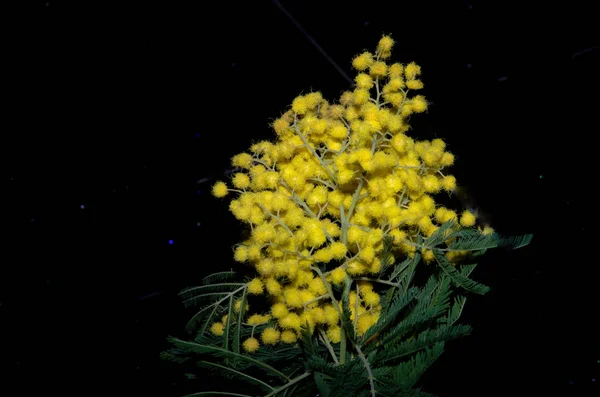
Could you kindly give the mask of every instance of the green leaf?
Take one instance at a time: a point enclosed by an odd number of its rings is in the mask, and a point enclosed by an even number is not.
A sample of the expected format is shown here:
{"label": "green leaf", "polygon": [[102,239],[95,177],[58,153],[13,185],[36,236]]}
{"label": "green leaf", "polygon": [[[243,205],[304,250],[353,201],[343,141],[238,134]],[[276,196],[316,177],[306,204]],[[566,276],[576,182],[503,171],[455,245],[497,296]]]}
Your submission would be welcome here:
{"label": "green leaf", "polygon": [[207,354],[212,354],[218,357],[237,359],[241,361],[245,361],[253,365],[264,369],[272,374],[276,375],[284,380],[289,381],[289,378],[283,373],[271,366],[261,361],[247,355],[235,353],[217,346],[202,345],[194,342],[184,341],[174,337],[169,337],[168,341],[179,349],[180,349],[182,353]]}
{"label": "green leaf", "polygon": [[238,274],[232,270],[230,271],[217,272],[207,276],[202,279],[202,283],[205,284],[213,284],[214,282],[218,282],[235,278]]}
{"label": "green leaf", "polygon": [[441,342],[436,344],[431,348],[427,347],[424,352],[419,352],[409,360],[398,365],[394,374],[394,377],[397,383],[406,388],[412,388],[417,382],[426,370],[443,352],[444,348],[444,344]]}
{"label": "green leaf", "polygon": [[365,344],[370,338],[379,333],[391,324],[396,321],[398,316],[415,298],[419,290],[419,289],[415,287],[410,289],[406,295],[397,294],[393,300],[391,301],[387,310],[382,312],[377,322],[367,330],[361,339],[361,344]]}
{"label": "green leaf", "polygon": [[450,325],[454,324],[458,319],[462,313],[462,311],[466,302],[466,297],[462,295],[457,295],[454,300],[454,303],[450,309],[448,313],[447,320],[447,324]]}
{"label": "green leaf", "polygon": [[384,349],[378,352],[376,362],[379,364],[405,357],[405,356],[413,354],[428,347],[438,343],[466,336],[471,332],[471,327],[466,325],[453,326],[455,327],[445,326],[441,326],[436,329],[428,329],[422,332],[410,341],[406,341],[396,347]]}
{"label": "green leaf", "polygon": [[229,374],[233,376],[237,379],[243,380],[260,386],[266,390],[271,391],[275,390],[275,388],[261,380],[241,371],[238,371],[232,368],[215,363],[207,361],[202,360],[197,363],[202,367],[216,369],[221,371],[225,371]]}
{"label": "green leaf", "polygon": [[440,267],[456,285],[465,289],[468,291],[483,295],[489,291],[489,287],[474,281],[460,273],[455,267],[451,265],[447,258],[437,249],[433,251],[436,259]]}
{"label": "green leaf", "polygon": [[533,238],[533,234],[526,234],[528,235],[517,236],[505,237],[507,238],[501,237],[499,239],[499,247],[516,249],[521,248],[527,245],[531,242]]}
{"label": "green leaf", "polygon": [[246,295],[247,291],[245,288],[242,293],[240,309],[237,314],[236,324],[233,335],[232,348],[235,353],[240,353],[240,349],[241,329],[242,322],[243,322],[246,305]]}

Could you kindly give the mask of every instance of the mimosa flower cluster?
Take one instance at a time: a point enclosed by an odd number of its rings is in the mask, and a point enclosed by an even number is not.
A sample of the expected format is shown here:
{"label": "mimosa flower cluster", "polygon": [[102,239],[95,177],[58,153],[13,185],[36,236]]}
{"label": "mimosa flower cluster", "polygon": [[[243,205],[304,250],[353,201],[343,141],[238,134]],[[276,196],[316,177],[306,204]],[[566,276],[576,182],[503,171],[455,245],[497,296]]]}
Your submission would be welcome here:
{"label": "mimosa flower cluster", "polygon": [[[476,224],[476,216],[467,210],[460,213],[435,203],[434,195],[453,191],[457,184],[455,177],[443,171],[456,160],[442,139],[417,141],[409,135],[409,120],[412,115],[427,111],[428,101],[418,93],[422,88],[421,67],[413,62],[406,64],[389,62],[394,41],[390,36],[382,36],[374,53],[364,52],[353,59],[352,66],[357,71],[353,90],[344,92],[336,103],[330,103],[317,91],[294,98],[289,110],[271,124],[277,139],[254,143],[248,151],[232,157],[232,165],[238,169],[229,182],[218,181],[211,192],[218,198],[234,193],[229,209],[237,219],[250,228],[250,238],[235,247],[234,260],[253,266],[257,276],[247,283],[247,293],[267,296],[272,305],[269,312],[249,314],[244,322],[251,326],[270,323],[260,334],[244,340],[243,347],[247,352],[255,352],[261,344],[296,343],[302,326],[308,324],[310,333],[317,332],[331,343],[339,343],[341,338],[339,286],[350,281],[349,307],[356,334],[363,335],[378,319],[381,311],[378,277],[382,270],[381,255],[384,236],[393,238],[393,254],[396,259],[413,255],[419,248],[416,243],[418,234],[428,237],[451,218],[467,228]],[[222,335],[224,322],[215,322],[210,329],[213,334]],[[421,250],[425,263],[435,259],[432,250]]]}

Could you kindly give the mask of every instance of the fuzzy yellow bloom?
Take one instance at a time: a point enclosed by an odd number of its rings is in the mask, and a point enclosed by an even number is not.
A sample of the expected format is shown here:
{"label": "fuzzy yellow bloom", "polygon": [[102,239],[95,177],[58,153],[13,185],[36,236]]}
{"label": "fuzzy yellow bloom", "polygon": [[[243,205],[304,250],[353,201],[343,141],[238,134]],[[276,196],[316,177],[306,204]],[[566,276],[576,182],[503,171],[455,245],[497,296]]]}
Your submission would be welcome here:
{"label": "fuzzy yellow bloom", "polygon": [[416,78],[416,76],[420,75],[421,73],[421,68],[414,62],[412,62],[407,65],[406,66],[404,71],[407,79],[412,80]]}
{"label": "fuzzy yellow bloom", "polygon": [[273,345],[279,342],[280,336],[280,331],[277,330],[271,327],[269,327],[264,329],[261,335],[261,339],[264,344],[269,345]]}
{"label": "fuzzy yellow bloom", "polygon": [[270,317],[269,315],[253,314],[249,316],[248,317],[246,321],[246,322],[251,325],[258,325],[263,324],[269,321]]}
{"label": "fuzzy yellow bloom", "polygon": [[241,153],[239,154],[234,156],[231,161],[232,165],[232,166],[245,169],[249,169],[252,165],[253,164],[253,160],[251,155],[247,153]]}
{"label": "fuzzy yellow bloom", "polygon": [[407,88],[412,90],[416,90],[421,89],[424,87],[423,82],[419,80],[408,80],[406,83]]}
{"label": "fuzzy yellow bloom", "polygon": [[491,227],[486,225],[482,229],[480,226],[480,230],[483,235],[490,235],[494,233],[494,229]]}
{"label": "fuzzy yellow bloom", "polygon": [[365,73],[361,73],[356,76],[355,81],[356,81],[356,85],[358,88],[370,90],[374,85],[374,82],[371,76]]}
{"label": "fuzzy yellow bloom", "polygon": [[217,322],[213,323],[210,329],[211,333],[216,336],[220,336],[223,335],[224,331],[224,324],[220,322]]}
{"label": "fuzzy yellow bloom", "polygon": [[271,312],[273,316],[274,317],[278,319],[282,318],[288,315],[289,311],[287,307],[284,303],[275,303],[271,308]]}
{"label": "fuzzy yellow bloom", "polygon": [[402,64],[398,63],[393,63],[388,69],[388,74],[391,79],[400,78],[402,77],[404,70],[404,68]]}
{"label": "fuzzy yellow bloom", "polygon": [[363,71],[370,67],[373,63],[374,62],[372,54],[368,52],[363,52],[363,53],[353,59],[352,64],[352,65],[356,70]]}
{"label": "fuzzy yellow bloom", "polygon": [[387,35],[382,37],[378,43],[377,48],[379,52],[390,52],[394,44],[394,40],[389,36],[388,37]]}
{"label": "fuzzy yellow bloom", "polygon": [[336,325],[332,325],[334,326],[331,326],[327,329],[326,334],[329,339],[332,343],[339,343],[341,340],[341,333],[342,331],[340,327]]}
{"label": "fuzzy yellow bloom", "polygon": [[435,258],[434,254],[432,250],[424,250],[422,253],[422,257],[425,262],[428,263],[432,262]]}
{"label": "fuzzy yellow bloom", "polygon": [[302,96],[298,96],[293,100],[292,105],[292,110],[296,113],[301,115],[305,114],[308,110],[309,107],[306,98]]}
{"label": "fuzzy yellow bloom", "polygon": [[448,175],[444,177],[443,177],[441,182],[443,189],[447,191],[451,191],[455,190],[457,185],[456,182],[456,178],[452,175]]}
{"label": "fuzzy yellow bloom", "polygon": [[220,198],[224,197],[228,194],[228,190],[227,186],[224,182],[220,181],[218,181],[213,185],[212,189],[212,193],[215,197]]}
{"label": "fuzzy yellow bloom", "polygon": [[460,223],[462,226],[469,227],[475,225],[476,220],[476,216],[471,212],[467,210],[465,210],[461,215],[460,219]]}
{"label": "fuzzy yellow bloom", "polygon": [[274,296],[278,295],[282,293],[282,287],[280,283],[275,278],[271,277],[265,280],[265,286],[267,291],[270,295]]}
{"label": "fuzzy yellow bloom", "polygon": [[282,328],[287,329],[289,329],[300,330],[302,323],[300,317],[295,313],[287,313],[289,314],[285,316],[280,319],[279,320],[279,324]]}
{"label": "fuzzy yellow bloom", "polygon": [[283,343],[285,343],[289,344],[294,343],[297,341],[297,334],[294,332],[290,330],[285,330],[281,332],[280,338]]}
{"label": "fuzzy yellow bloom", "polygon": [[257,351],[259,347],[259,342],[256,338],[252,337],[250,337],[243,342],[242,346],[245,351],[251,353],[253,353]]}
{"label": "fuzzy yellow bloom", "polygon": [[369,71],[371,76],[376,77],[384,77],[387,73],[387,66],[385,62],[379,61],[380,62],[376,62],[371,65]]}
{"label": "fuzzy yellow bloom", "polygon": [[346,272],[343,267],[340,266],[335,269],[331,272],[331,276],[333,283],[338,285],[343,283],[346,278]]}
{"label": "fuzzy yellow bloom", "polygon": [[376,292],[370,291],[366,291],[363,295],[363,299],[365,304],[369,306],[375,306],[379,305],[380,301],[380,296]]}
{"label": "fuzzy yellow bloom", "polygon": [[245,262],[248,258],[248,248],[245,246],[237,246],[234,252],[234,260],[238,262]]}
{"label": "fuzzy yellow bloom", "polygon": [[257,277],[253,279],[247,284],[247,287],[248,293],[255,295],[259,295],[263,293],[264,291],[264,286],[262,280]]}
{"label": "fuzzy yellow bloom", "polygon": [[233,178],[232,181],[233,186],[239,189],[245,189],[249,187],[250,185],[250,179],[247,174],[243,173],[236,173]]}

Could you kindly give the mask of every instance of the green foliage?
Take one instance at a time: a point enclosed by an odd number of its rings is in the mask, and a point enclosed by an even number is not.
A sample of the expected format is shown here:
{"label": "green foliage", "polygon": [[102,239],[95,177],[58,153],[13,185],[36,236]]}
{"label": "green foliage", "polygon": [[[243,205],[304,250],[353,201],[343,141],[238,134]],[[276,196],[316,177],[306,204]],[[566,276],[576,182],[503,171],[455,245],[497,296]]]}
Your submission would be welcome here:
{"label": "green foliage", "polygon": [[[417,249],[413,257],[408,257],[397,263],[393,263],[391,239],[385,238],[381,255],[382,269],[377,278],[359,278],[369,280],[382,289],[381,312],[377,321],[362,336],[356,333],[356,318],[352,322],[349,295],[356,281],[348,277],[340,290],[342,342],[332,344],[323,330],[312,332],[308,323],[303,327],[298,342],[293,345],[262,346],[255,353],[247,353],[241,347],[241,341],[253,335],[257,335],[273,323],[249,326],[244,323],[247,294],[245,283],[234,282],[235,272],[216,273],[204,279],[201,286],[185,289],[180,294],[186,305],[201,305],[188,324],[188,329],[196,333],[195,339],[189,341],[170,337],[171,348],[161,354],[163,358],[178,364],[195,365],[201,373],[218,372],[221,376],[247,384],[248,388],[241,394],[230,391],[200,392],[189,396],[217,396],[312,397],[317,394],[322,397],[374,396],[429,397],[433,396],[416,388],[424,372],[443,354],[445,343],[470,334],[471,326],[458,323],[469,294],[485,294],[490,288],[470,279],[477,263],[452,264],[446,254],[453,251],[468,251],[471,262],[489,249],[498,247],[519,248],[530,243],[531,235],[503,238],[496,234],[484,235],[474,228],[464,228],[449,220],[428,238],[419,238],[415,244]],[[208,332],[208,327],[226,314],[222,336],[216,336]],[[428,266],[421,266],[421,252],[425,250],[432,250],[435,258]],[[418,267],[429,273],[425,282],[414,282]],[[239,310],[235,310],[236,302],[240,302]]]}

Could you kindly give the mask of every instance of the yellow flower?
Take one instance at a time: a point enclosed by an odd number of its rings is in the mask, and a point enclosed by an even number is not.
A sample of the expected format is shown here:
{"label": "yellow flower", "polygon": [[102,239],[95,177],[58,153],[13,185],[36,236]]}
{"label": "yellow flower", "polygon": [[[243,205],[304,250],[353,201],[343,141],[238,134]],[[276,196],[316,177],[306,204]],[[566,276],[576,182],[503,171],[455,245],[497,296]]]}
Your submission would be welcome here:
{"label": "yellow flower", "polygon": [[260,278],[254,278],[248,283],[247,287],[248,293],[255,295],[259,295],[263,293],[264,291],[264,287],[263,283]]}
{"label": "yellow flower", "polygon": [[326,334],[329,339],[332,343],[339,343],[341,340],[341,333],[342,331],[340,327],[336,325],[335,325],[328,327]]}
{"label": "yellow flower", "polygon": [[366,89],[368,90],[370,89],[375,85],[371,76],[365,73],[361,73],[357,75],[355,79],[357,87],[362,89]]}
{"label": "yellow flower", "polygon": [[387,73],[387,66],[385,62],[379,61],[380,62],[376,62],[370,66],[370,70],[369,71],[371,76],[376,77],[384,77]]}
{"label": "yellow flower", "polygon": [[223,335],[224,331],[224,324],[220,322],[217,322],[213,323],[210,329],[211,333],[216,336],[220,336]]}
{"label": "yellow flower", "polygon": [[282,342],[285,343],[289,344],[294,343],[297,341],[297,334],[294,332],[290,330],[283,330],[280,337]]}
{"label": "yellow flower", "polygon": [[247,352],[252,353],[258,350],[259,346],[259,342],[256,338],[252,337],[250,337],[244,341],[242,345],[244,350]]}
{"label": "yellow flower", "polygon": [[368,52],[363,52],[363,53],[354,58],[352,62],[352,66],[357,70],[362,71],[366,70],[374,62],[372,54]]}
{"label": "yellow flower", "polygon": [[460,219],[460,223],[462,226],[469,227],[475,225],[476,220],[476,216],[471,212],[467,210],[465,210],[461,215]]}
{"label": "yellow flower", "polygon": [[289,312],[287,306],[283,303],[275,303],[271,308],[271,312],[274,318],[280,319],[288,315]]}
{"label": "yellow flower", "polygon": [[305,114],[308,110],[308,104],[305,97],[301,96],[298,96],[293,100],[292,105],[292,110],[296,113],[301,115]]}
{"label": "yellow flower", "polygon": [[264,344],[274,345],[275,344],[279,341],[280,337],[280,331],[277,330],[271,327],[269,327],[264,329],[261,335],[261,339]]}
{"label": "yellow flower", "polygon": [[269,321],[270,317],[269,315],[253,314],[247,318],[246,322],[250,325],[258,325],[263,324]]}
{"label": "yellow flower", "polygon": [[331,276],[333,283],[338,285],[343,283],[346,278],[346,273],[343,267],[340,266],[335,269],[331,272]]}
{"label": "yellow flower", "polygon": [[386,35],[382,37],[378,43],[378,44],[377,48],[379,52],[390,52],[394,44],[394,41],[390,36]]}
{"label": "yellow flower", "polygon": [[421,73],[421,68],[414,62],[412,62],[407,65],[406,66],[404,71],[407,79],[412,80],[416,78],[416,76],[420,75]]}
{"label": "yellow flower", "polygon": [[212,189],[212,193],[215,197],[220,198],[224,197],[228,194],[228,190],[227,186],[224,182],[220,181],[218,181],[213,185]]}
{"label": "yellow flower", "polygon": [[235,155],[232,159],[232,165],[235,167],[243,168],[244,169],[248,169],[252,166],[253,162],[252,156],[250,154],[246,153],[241,153],[237,155]]}
{"label": "yellow flower", "polygon": [[248,258],[248,248],[245,246],[237,246],[234,252],[234,260],[238,262],[245,262]]}
{"label": "yellow flower", "polygon": [[448,175],[444,177],[443,177],[441,182],[443,189],[450,192],[456,189],[457,184],[456,183],[456,178],[452,175]]}

